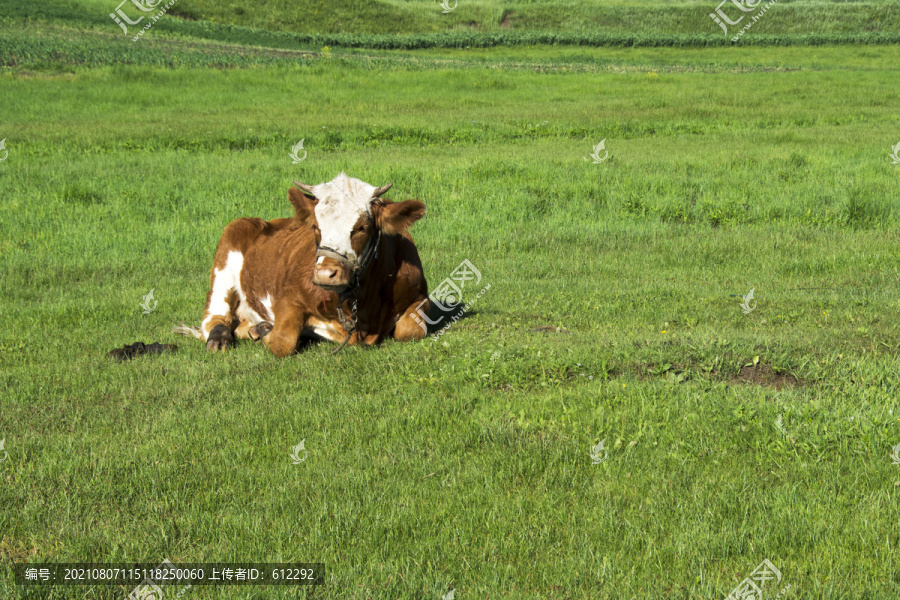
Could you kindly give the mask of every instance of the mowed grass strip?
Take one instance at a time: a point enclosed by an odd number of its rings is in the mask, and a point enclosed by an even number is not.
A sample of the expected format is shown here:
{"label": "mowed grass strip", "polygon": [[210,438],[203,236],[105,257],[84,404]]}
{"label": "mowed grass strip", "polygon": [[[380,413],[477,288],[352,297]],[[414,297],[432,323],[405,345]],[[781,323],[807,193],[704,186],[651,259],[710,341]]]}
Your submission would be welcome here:
{"label": "mowed grass strip", "polygon": [[[545,44],[578,47],[642,47],[823,46],[847,44],[897,44],[900,34],[900,3],[896,0],[865,2],[759,2],[746,14],[733,6],[720,8],[727,19],[735,21],[725,31],[710,16],[718,6],[705,0],[690,3],[646,2],[635,4],[533,2],[523,5],[510,5],[493,0],[482,3],[465,2],[455,10],[444,14],[439,3],[425,0],[383,3],[342,0],[298,4],[276,0],[257,7],[195,0],[180,0],[160,13],[162,3],[146,14],[131,5],[111,8],[105,0],[38,0],[28,3],[0,0],[0,29],[28,29],[50,23],[108,35],[134,46],[137,41],[162,37],[203,39],[241,45],[288,49],[316,50],[323,46],[385,49],[478,48]],[[134,56],[137,47],[124,50],[124,57],[108,56],[112,63]],[[109,16],[112,12],[125,24],[124,18],[134,21],[124,29]],[[149,30],[141,31],[155,17]]]}
{"label": "mowed grass strip", "polygon": [[[101,27],[85,29],[68,22],[15,19],[6,19],[0,27],[0,42],[7,51],[0,57],[0,72],[21,74],[70,73],[81,69],[125,65],[175,69],[182,68],[230,68],[337,64],[370,70],[477,69],[582,72],[643,72],[651,76],[661,73],[691,71],[740,73],[803,70],[877,70],[893,68],[897,35],[891,34],[856,38],[856,43],[828,36],[802,36],[758,37],[753,42],[734,45],[699,39],[652,37],[643,39],[619,37],[557,41],[542,35],[513,38],[479,37],[456,43],[450,38],[417,38],[387,37],[376,43],[363,37],[311,37],[302,43],[299,38],[257,30],[238,36],[229,27],[225,36],[210,36],[198,31],[188,36],[157,28],[138,43]],[[786,46],[777,52],[768,52],[767,45]]]}
{"label": "mowed grass strip", "polygon": [[[900,33],[900,4],[895,0],[874,0],[854,2],[831,2],[800,0],[781,0],[775,3],[756,1],[746,14],[735,6],[724,5],[721,9],[733,22],[747,15],[726,34],[710,16],[720,4],[710,0],[618,2],[603,0],[562,1],[450,0],[445,4],[452,8],[447,12],[438,0],[311,0],[301,3],[284,0],[270,0],[265,3],[226,3],[209,0],[178,0],[153,27],[191,35],[245,35],[255,33],[276,41],[281,33],[300,34],[349,34],[366,37],[399,34],[421,34],[444,33],[463,36],[470,33],[513,34],[524,32],[544,32],[562,36],[572,33],[592,35],[655,36],[682,35],[730,38],[754,16],[760,16],[743,38],[772,34],[834,34],[837,38],[867,33]],[[81,25],[121,31],[108,16],[116,7],[105,0],[36,0],[28,3],[0,0],[0,15],[77,22]],[[122,8],[131,19],[136,19],[140,10]]]}
{"label": "mowed grass strip", "polygon": [[[216,71],[120,67],[38,77],[5,75],[0,92],[9,156],[0,166],[0,307],[8,324],[0,334],[0,431],[10,458],[0,464],[0,553],[4,561],[322,561],[330,579],[323,589],[191,588],[191,598],[440,598],[452,587],[460,598],[505,595],[534,598],[725,596],[766,557],[776,563],[795,598],[888,597],[897,589],[898,468],[887,455],[900,440],[897,374],[897,172],[887,155],[898,128],[894,68],[790,72],[645,74],[495,72],[475,64],[451,71],[394,70],[321,62],[308,67]],[[376,184],[393,181],[392,197],[424,199],[430,212],[413,229],[432,288],[466,257],[481,270],[482,282],[464,290],[467,301],[488,283],[491,287],[441,339],[325,354],[333,346],[317,345],[286,361],[249,342],[226,354],[209,355],[199,341],[174,338],[172,324],[200,321],[212,253],[223,226],[238,216],[285,217],[290,180],[326,181],[342,170]],[[113,364],[104,353],[133,340],[178,342],[178,353]],[[605,137],[610,159],[597,166],[584,157]],[[20,597],[7,568],[0,583],[0,597]],[[287,152],[302,137],[309,156],[293,166]],[[302,438],[311,454],[298,466],[288,454]],[[603,439],[609,458],[594,466],[588,452]],[[159,305],[144,316],[139,302],[152,287]],[[752,287],[759,304],[747,315],[738,304]],[[76,598],[87,590],[59,587],[48,598]],[[95,588],[96,597],[122,597],[126,591]]]}

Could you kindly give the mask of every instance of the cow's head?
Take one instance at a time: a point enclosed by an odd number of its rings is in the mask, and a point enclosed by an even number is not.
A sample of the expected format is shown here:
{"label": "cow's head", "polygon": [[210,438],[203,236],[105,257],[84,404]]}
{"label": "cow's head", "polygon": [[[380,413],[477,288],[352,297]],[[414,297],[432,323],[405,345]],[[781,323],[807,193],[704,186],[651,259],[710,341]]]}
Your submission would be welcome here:
{"label": "cow's head", "polygon": [[315,230],[317,257],[312,282],[328,290],[340,293],[354,285],[375,259],[381,235],[395,235],[404,231],[425,214],[425,205],[419,200],[395,202],[380,197],[393,185],[389,183],[378,188],[342,173],[330,182],[312,186],[295,181],[298,188],[290,188],[289,197],[296,210],[295,219]]}

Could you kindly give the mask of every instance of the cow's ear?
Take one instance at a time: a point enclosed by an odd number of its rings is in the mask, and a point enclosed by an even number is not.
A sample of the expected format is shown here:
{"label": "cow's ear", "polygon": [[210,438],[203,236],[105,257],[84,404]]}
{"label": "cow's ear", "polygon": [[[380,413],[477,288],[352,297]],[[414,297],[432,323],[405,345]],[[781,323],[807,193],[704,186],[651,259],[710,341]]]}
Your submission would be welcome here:
{"label": "cow's ear", "polygon": [[377,223],[379,228],[384,234],[389,235],[397,234],[407,229],[418,220],[425,215],[426,209],[424,203],[418,200],[408,200],[400,202],[395,202],[380,199],[376,204],[378,208]]}
{"label": "cow's ear", "polygon": [[299,188],[291,187],[289,190],[289,200],[294,207],[296,217],[302,220],[305,220],[314,215],[315,206],[319,200],[301,191]]}

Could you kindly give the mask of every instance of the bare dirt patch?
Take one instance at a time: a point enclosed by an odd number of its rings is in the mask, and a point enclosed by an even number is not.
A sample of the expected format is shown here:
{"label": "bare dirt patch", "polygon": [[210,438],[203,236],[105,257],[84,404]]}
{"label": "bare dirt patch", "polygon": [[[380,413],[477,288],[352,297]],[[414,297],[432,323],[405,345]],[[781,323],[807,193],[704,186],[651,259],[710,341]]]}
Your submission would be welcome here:
{"label": "bare dirt patch", "polygon": [[794,387],[800,383],[799,379],[788,373],[778,373],[770,366],[764,363],[759,363],[756,365],[747,365],[741,368],[740,372],[728,377],[729,383],[746,383],[779,389],[786,387]]}
{"label": "bare dirt patch", "polygon": [[690,360],[686,363],[662,364],[641,364],[633,374],[639,380],[661,379],[670,383],[680,383],[691,380],[706,379],[722,381],[723,377],[730,385],[745,384],[758,385],[779,390],[785,387],[792,387],[805,384],[802,380],[789,373],[777,372],[770,365],[760,362],[743,366],[739,372],[706,369]]}
{"label": "bare dirt patch", "polygon": [[197,21],[198,17],[191,13],[183,11],[175,6],[172,6],[168,11],[168,15],[178,18],[191,21]]}
{"label": "bare dirt patch", "polygon": [[572,332],[562,327],[559,327],[547,325],[532,329],[527,330],[531,332],[556,333],[562,333],[571,334]]}

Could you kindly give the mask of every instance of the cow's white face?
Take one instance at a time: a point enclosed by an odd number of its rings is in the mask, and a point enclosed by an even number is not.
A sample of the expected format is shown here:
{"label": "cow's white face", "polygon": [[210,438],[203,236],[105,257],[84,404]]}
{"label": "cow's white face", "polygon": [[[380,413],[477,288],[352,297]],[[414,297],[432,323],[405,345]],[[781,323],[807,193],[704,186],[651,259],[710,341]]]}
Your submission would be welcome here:
{"label": "cow's white face", "polygon": [[371,204],[376,187],[348,176],[342,172],[333,181],[313,186],[314,195],[318,202],[315,207],[315,215],[321,235],[320,246],[334,251],[353,261],[358,258],[351,244],[351,233],[362,217],[364,221],[371,217]]}
{"label": "cow's white face", "polygon": [[[418,200],[396,202],[380,197],[392,187],[390,183],[377,188],[357,179],[349,177],[343,172],[332,181],[314,186],[295,182],[298,187],[289,189],[289,198],[295,209],[295,218],[301,226],[310,227],[315,234],[318,247],[316,262],[311,282],[327,290],[339,293],[355,283],[366,271],[376,255],[375,248],[382,235],[391,236],[404,233],[413,223],[425,214],[425,205]],[[366,256],[362,265],[359,259]]]}

